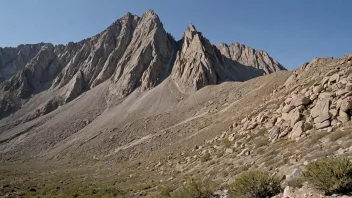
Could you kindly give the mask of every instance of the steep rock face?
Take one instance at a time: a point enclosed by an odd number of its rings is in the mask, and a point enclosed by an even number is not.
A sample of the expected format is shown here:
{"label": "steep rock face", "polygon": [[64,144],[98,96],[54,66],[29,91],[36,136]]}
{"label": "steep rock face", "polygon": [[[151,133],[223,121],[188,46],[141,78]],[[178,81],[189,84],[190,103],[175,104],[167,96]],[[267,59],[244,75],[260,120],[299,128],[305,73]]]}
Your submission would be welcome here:
{"label": "steep rock face", "polygon": [[255,67],[255,68],[264,70],[266,74],[279,71],[282,70],[286,70],[280,63],[271,57],[270,57],[268,53],[262,50],[256,50],[250,47],[244,45],[237,42],[236,42],[228,46],[222,42],[218,48],[221,52],[223,55],[244,65]]}
{"label": "steep rock face", "polygon": [[41,44],[27,45],[19,45],[18,47],[14,48],[8,47],[4,48],[0,48],[0,83],[4,81],[9,79],[27,64],[39,51],[44,44],[45,43],[39,43]]}
{"label": "steep rock face", "polygon": [[224,55],[224,49],[215,47],[192,26],[187,29],[181,41],[176,42],[172,36],[165,31],[159,18],[153,11],[149,10],[141,18],[130,13],[119,19],[100,34],[76,43],[71,42],[66,45],[60,45],[54,46],[50,44],[21,45],[16,48],[0,48],[0,118],[7,116],[17,110],[35,94],[45,91],[49,91],[54,94],[40,105],[29,118],[32,119],[50,112],[60,106],[73,100],[85,91],[87,91],[103,82],[107,82],[110,96],[124,97],[137,89],[144,91],[151,89],[170,76],[182,92],[190,93],[207,85],[216,84],[226,81],[242,81],[282,69],[277,62],[264,54],[260,60],[257,56],[246,56],[249,60],[233,55],[241,52],[234,52],[237,48],[228,49],[229,53]]}
{"label": "steep rock face", "polygon": [[135,28],[139,20],[138,16],[128,13],[122,18],[118,20],[101,33],[91,38],[84,40],[77,44],[73,43],[69,44],[64,51],[69,53],[70,58],[63,70],[55,80],[51,88],[60,88],[66,85],[76,74],[79,70],[82,72],[85,86],[89,88],[96,86],[110,77],[115,69],[118,61],[122,56],[130,42]]}
{"label": "steep rock face", "polygon": [[175,48],[175,42],[171,36],[164,30],[163,26],[158,17],[153,11],[150,10],[144,14],[138,24],[134,33],[130,44],[117,66],[117,68],[112,78],[112,84],[110,88],[111,93],[115,93],[121,96],[126,96],[139,86],[143,90],[147,90],[159,84],[168,74],[171,61]]}
{"label": "steep rock face", "polygon": [[264,74],[264,70],[253,67],[249,67],[225,56],[200,33],[196,30],[194,26],[190,24],[183,36],[181,50],[178,51],[172,74],[172,78],[175,82],[181,91],[188,93],[195,91],[207,85],[217,84],[226,81],[244,81]]}

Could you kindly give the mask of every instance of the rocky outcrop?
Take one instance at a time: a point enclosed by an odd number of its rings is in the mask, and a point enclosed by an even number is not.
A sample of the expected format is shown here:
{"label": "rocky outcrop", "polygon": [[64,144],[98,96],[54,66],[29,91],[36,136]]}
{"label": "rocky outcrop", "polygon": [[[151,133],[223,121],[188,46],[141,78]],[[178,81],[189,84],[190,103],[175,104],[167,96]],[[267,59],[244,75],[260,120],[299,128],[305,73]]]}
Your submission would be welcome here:
{"label": "rocky outcrop", "polygon": [[[321,130],[325,130],[330,132],[335,128],[345,125],[351,120],[352,112],[352,71],[351,69],[352,63],[351,54],[341,59],[333,59],[329,58],[321,59],[315,59],[311,62],[304,65],[304,69],[295,71],[287,80],[285,84],[273,91],[271,100],[267,101],[268,104],[272,103],[278,106],[265,109],[261,112],[252,113],[258,115],[251,117],[247,117],[241,121],[241,125],[238,125],[233,129],[241,134],[249,134],[254,130],[259,130],[263,129],[268,130],[268,138],[272,141],[282,138],[287,138],[296,140],[309,135],[312,131]],[[315,76],[311,76],[318,71],[317,67],[324,70]],[[279,103],[277,98],[273,95],[282,97]],[[280,90],[280,95],[275,93]],[[301,80],[304,76],[305,81]]]}
{"label": "rocky outcrop", "polygon": [[[166,32],[159,18],[153,11],[149,10],[141,17],[128,13],[99,34],[76,43],[71,42],[66,45],[59,45],[55,46],[51,44],[21,45],[16,48],[0,48],[0,118],[6,116],[20,108],[22,104],[35,94],[49,90],[56,95],[44,103],[48,105],[43,109],[39,108],[31,118],[47,113],[64,104],[73,100],[82,93],[104,82],[108,83],[110,97],[124,97],[137,89],[144,91],[151,89],[159,84],[171,75],[174,81],[181,91],[188,93],[195,91],[207,85],[216,84],[226,81],[242,81],[284,68],[278,66],[277,62],[261,51],[255,56],[248,56],[236,59],[232,54],[225,55],[197,31],[194,26],[190,26],[185,33],[181,41],[176,42],[172,36]],[[235,48],[230,52],[237,53],[243,52],[234,52]],[[255,58],[259,60],[245,60]],[[259,54],[264,54],[261,59]]]}
{"label": "rocky outcrop", "polygon": [[9,79],[21,69],[36,55],[44,44],[45,43],[39,43],[41,44],[27,45],[19,45],[18,47],[14,48],[8,47],[4,48],[0,48],[0,83],[4,81]]}
{"label": "rocky outcrop", "polygon": [[[213,45],[199,32],[196,29],[193,25],[189,25],[181,41],[181,49],[178,51],[172,73],[172,78],[176,83],[181,91],[188,93],[199,89],[207,85],[217,84],[226,81],[243,81],[255,77],[263,75],[266,72],[260,68],[252,67],[252,65],[244,65],[228,56],[224,55],[217,47]],[[268,73],[272,73],[271,69]]]}
{"label": "rocky outcrop", "polygon": [[230,45],[224,44],[226,43],[221,43],[218,47],[218,48],[222,54],[228,58],[238,62],[244,65],[251,66],[252,66],[258,69],[264,70],[265,73],[268,74],[282,70],[286,69],[277,61],[271,57],[270,57],[268,53],[262,50],[256,50],[250,47],[244,45],[237,42],[235,42]]}
{"label": "rocky outcrop", "polygon": [[172,63],[173,55],[175,51],[175,42],[171,36],[165,31],[159,17],[152,11],[150,10],[144,14],[140,20],[133,34],[131,42],[117,66],[112,78],[112,84],[110,87],[110,93],[116,93],[122,97],[127,95],[139,86],[143,90],[147,90],[154,87],[167,77]]}

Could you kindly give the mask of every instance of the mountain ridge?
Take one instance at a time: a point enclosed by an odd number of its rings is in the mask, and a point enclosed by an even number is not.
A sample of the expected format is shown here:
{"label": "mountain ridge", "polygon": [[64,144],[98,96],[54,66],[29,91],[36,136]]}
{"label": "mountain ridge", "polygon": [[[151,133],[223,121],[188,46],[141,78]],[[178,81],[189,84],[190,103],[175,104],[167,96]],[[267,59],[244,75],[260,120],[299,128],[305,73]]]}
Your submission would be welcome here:
{"label": "mountain ridge", "polygon": [[[239,58],[223,53],[223,49],[212,44],[192,25],[189,25],[202,41],[194,46],[181,46],[184,39],[176,41],[164,28],[157,14],[153,10],[149,10],[140,17],[129,13],[114,22],[103,31],[89,38],[76,42],[70,42],[66,45],[55,45],[48,43],[44,43],[29,45],[21,45],[16,48],[0,48],[0,71],[6,71],[0,78],[0,119],[15,112],[29,99],[34,95],[43,91],[52,90],[62,90],[46,102],[45,106],[50,108],[38,109],[36,115],[29,119],[33,119],[38,116],[43,115],[71,101],[83,93],[106,81],[110,82],[109,91],[109,97],[125,97],[136,89],[146,91],[151,89],[170,76],[176,81],[182,91],[189,94],[207,85],[217,84],[226,81],[241,81],[285,69],[282,65],[273,59],[266,53],[261,54],[253,53]],[[177,67],[192,67],[196,64],[186,65],[196,57],[185,58],[185,54],[177,57],[180,51],[194,48],[193,55],[202,54],[204,61],[197,63],[200,67],[199,73],[189,74],[178,73]],[[245,49],[256,50],[240,45]],[[209,68],[202,72],[204,66]],[[196,79],[190,79],[188,75],[192,76]]]}

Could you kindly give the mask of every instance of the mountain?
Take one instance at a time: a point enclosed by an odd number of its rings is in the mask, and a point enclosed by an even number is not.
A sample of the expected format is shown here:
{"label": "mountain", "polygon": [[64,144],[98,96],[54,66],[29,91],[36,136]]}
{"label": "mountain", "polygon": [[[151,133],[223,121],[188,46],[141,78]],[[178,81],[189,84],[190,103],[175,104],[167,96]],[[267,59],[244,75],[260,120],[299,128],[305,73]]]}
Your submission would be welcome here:
{"label": "mountain", "polygon": [[[21,45],[15,48],[0,48],[1,85],[0,100],[1,115],[0,126],[0,196],[19,197],[169,197],[195,184],[198,190],[206,189],[214,197],[231,197],[233,182],[248,171],[265,171],[278,178],[282,186],[274,197],[348,197],[348,195],[325,195],[309,181],[302,183],[301,179],[304,172],[319,161],[328,162],[346,157],[345,163],[349,166],[352,150],[352,56],[316,58],[293,71],[288,71],[279,63],[262,50],[257,50],[238,43],[214,45],[193,25],[188,26],[180,40],[175,40],[164,28],[157,14],[150,10],[140,17],[129,13],[95,36],[78,42],[55,46],[48,43]],[[329,170],[341,163],[333,166],[324,166],[325,174],[316,174],[317,178],[323,178],[326,183],[333,186],[341,180]],[[215,187],[206,186],[208,180]],[[325,179],[326,175],[334,179]]]}
{"label": "mountain", "polygon": [[257,51],[243,45],[233,45],[229,47],[222,45],[218,48],[210,43],[206,38],[191,25],[186,31],[181,41],[175,41],[173,37],[165,31],[159,17],[150,9],[141,17],[129,13],[115,22],[105,30],[99,34],[76,43],[71,42],[66,45],[39,44],[31,45],[21,45],[16,48],[0,48],[1,89],[0,94],[0,118],[3,118],[15,112],[34,95],[43,92],[55,92],[35,113],[26,119],[30,120],[45,114],[73,100],[83,93],[104,82],[110,83],[108,96],[123,98],[137,89],[144,91],[152,89],[170,76],[176,83],[182,91],[188,93],[193,92],[207,85],[214,85],[226,81],[243,81],[255,77],[286,69],[264,51]]}

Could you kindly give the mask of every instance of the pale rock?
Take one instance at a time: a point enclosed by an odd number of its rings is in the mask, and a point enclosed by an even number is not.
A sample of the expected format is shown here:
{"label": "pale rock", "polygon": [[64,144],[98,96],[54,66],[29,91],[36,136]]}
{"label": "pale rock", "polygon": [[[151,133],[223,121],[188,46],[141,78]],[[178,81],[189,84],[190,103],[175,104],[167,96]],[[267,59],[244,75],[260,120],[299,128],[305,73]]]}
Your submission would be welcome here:
{"label": "pale rock", "polygon": [[339,116],[337,117],[337,121],[338,120],[343,123],[345,123],[349,121],[350,119],[350,118],[347,113],[343,112],[345,111],[340,110],[339,112]]}
{"label": "pale rock", "polygon": [[292,105],[285,105],[282,110],[282,113],[287,113],[294,109],[296,107]]}
{"label": "pale rock", "polygon": [[325,128],[330,126],[330,121],[328,120],[325,121],[321,123],[318,123],[315,125],[316,129],[320,129]]}
{"label": "pale rock", "polygon": [[320,96],[318,98],[321,100],[326,99],[330,99],[330,100],[334,98],[335,96],[335,94],[331,92],[324,92],[318,95]]}
{"label": "pale rock", "polygon": [[334,118],[331,122],[332,127],[333,126],[337,126],[339,122],[335,119]]}
{"label": "pale rock", "polygon": [[319,100],[315,106],[311,110],[311,114],[312,118],[315,118],[319,116],[320,115],[324,114],[329,113],[330,105],[331,102],[330,99],[326,99],[322,100]]}
{"label": "pale rock", "polygon": [[336,93],[337,96],[341,96],[344,95],[350,91],[343,89],[339,89]]}
{"label": "pale rock", "polygon": [[225,150],[226,155],[227,154],[230,154],[234,152],[234,149],[233,148],[229,148]]}
{"label": "pale rock", "polygon": [[317,123],[321,123],[325,121],[330,119],[331,116],[330,113],[324,113],[320,115],[314,119],[314,123],[319,124]]}
{"label": "pale rock", "polygon": [[292,100],[292,98],[286,98],[284,102],[286,104],[290,104]]}
{"label": "pale rock", "polygon": [[317,99],[318,97],[318,95],[317,94],[313,94],[309,97],[311,101],[313,101]]}
{"label": "pale rock", "polygon": [[311,100],[303,95],[298,94],[300,95],[295,96],[292,101],[292,103],[291,101],[292,105],[297,106],[295,107],[302,105],[307,105],[310,101]]}
{"label": "pale rock", "polygon": [[333,118],[337,116],[338,112],[336,109],[330,109],[329,112]]}
{"label": "pale rock", "polygon": [[329,84],[332,84],[338,82],[340,78],[339,74],[336,74],[332,75],[329,79]]}
{"label": "pale rock", "polygon": [[288,118],[290,121],[290,126],[293,127],[300,119],[300,114],[299,110],[295,109],[296,110],[291,111],[288,116]]}
{"label": "pale rock", "polygon": [[348,100],[344,100],[346,99],[342,100],[339,100],[337,103],[337,108],[344,112],[347,112],[352,106],[352,102]]}
{"label": "pale rock", "polygon": [[292,130],[289,136],[290,139],[295,139],[301,136],[304,131],[303,129],[304,127],[304,122],[302,121],[297,122],[295,125],[294,125]]}
{"label": "pale rock", "polygon": [[280,128],[279,126],[275,126],[269,130],[269,138],[270,140],[274,140],[278,139],[278,138],[280,134]]}
{"label": "pale rock", "polygon": [[324,87],[321,85],[317,85],[319,86],[315,86],[313,89],[313,92],[316,94],[318,94],[324,90]]}

